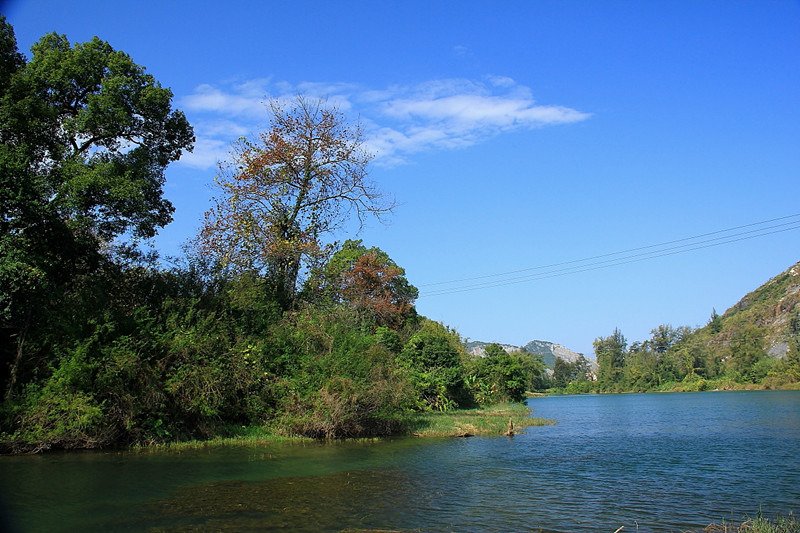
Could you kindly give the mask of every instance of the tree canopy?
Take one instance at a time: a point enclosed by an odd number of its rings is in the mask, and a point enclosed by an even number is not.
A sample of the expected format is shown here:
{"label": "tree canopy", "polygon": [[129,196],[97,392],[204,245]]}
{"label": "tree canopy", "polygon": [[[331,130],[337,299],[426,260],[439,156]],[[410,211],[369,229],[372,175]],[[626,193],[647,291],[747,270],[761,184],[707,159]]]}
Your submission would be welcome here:
{"label": "tree canopy", "polygon": [[36,319],[37,299],[67,290],[77,275],[97,268],[103,248],[125,233],[140,237],[151,237],[172,219],[173,205],[163,197],[164,169],[193,147],[194,133],[183,113],[172,109],[172,92],[162,86],[129,56],[96,37],[88,42],[71,45],[65,36],[50,32],[33,45],[31,60],[27,60],[18,50],[12,26],[0,15],[0,322],[5,339],[15,339],[16,352],[11,374],[15,377],[26,331]]}
{"label": "tree canopy", "polygon": [[402,326],[405,320],[415,315],[413,304],[418,296],[418,289],[410,284],[405,276],[405,270],[399,266],[382,249],[375,247],[368,248],[363,245],[361,240],[347,240],[326,264],[322,271],[311,276],[304,290],[308,297],[315,300],[321,299],[331,302],[344,302],[356,309],[370,322],[378,326],[385,326],[396,329]]}
{"label": "tree canopy", "polygon": [[219,193],[214,199],[214,206],[207,212],[201,234],[202,249],[215,255],[228,267],[238,271],[255,271],[265,274],[273,280],[278,296],[287,305],[291,303],[299,287],[299,277],[302,270],[321,260],[330,249],[324,239],[354,217],[361,225],[369,215],[380,218],[395,206],[376,190],[368,178],[367,171],[371,156],[364,151],[360,125],[351,125],[340,111],[322,101],[299,96],[289,103],[273,100],[269,104],[272,117],[269,128],[256,139],[240,139],[233,147],[230,160],[221,164],[216,184]]}

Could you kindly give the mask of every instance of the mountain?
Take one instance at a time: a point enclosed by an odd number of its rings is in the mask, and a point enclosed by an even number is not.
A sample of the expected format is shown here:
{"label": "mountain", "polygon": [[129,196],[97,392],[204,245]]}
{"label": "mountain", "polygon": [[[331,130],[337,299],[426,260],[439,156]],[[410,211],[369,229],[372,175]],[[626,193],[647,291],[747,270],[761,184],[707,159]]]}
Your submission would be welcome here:
{"label": "mountain", "polygon": [[[534,340],[524,346],[525,350],[531,353],[541,355],[545,363],[549,368],[553,368],[557,357],[565,361],[572,363],[576,362],[580,358],[585,356],[572,351],[561,345],[546,341]],[[591,362],[587,357],[587,360]]]}
{"label": "mountain", "polygon": [[[471,341],[466,343],[466,347],[468,352],[473,355],[483,356],[485,352],[485,346],[493,343],[486,342],[480,341]],[[507,352],[510,353],[521,350],[522,347],[506,344],[497,343]]]}
{"label": "mountain", "polygon": [[[594,369],[596,365],[595,361],[580,354],[572,351],[561,345],[546,341],[538,340],[534,340],[521,347],[507,344],[499,344],[509,353],[520,350],[524,350],[532,354],[541,355],[546,367],[553,368],[557,357],[572,363],[578,361],[582,356],[589,362],[590,368]],[[486,345],[491,344],[483,341],[471,341],[466,344],[467,349],[471,354],[482,356]]]}
{"label": "mountain", "polygon": [[712,347],[719,349],[727,348],[739,342],[747,335],[748,329],[754,326],[759,329],[759,337],[764,339],[763,347],[769,355],[781,358],[788,353],[791,340],[796,342],[800,334],[800,261],[782,273],[772,278],[755,290],[747,294],[721,316],[713,316],[707,325],[694,333],[702,338]]}

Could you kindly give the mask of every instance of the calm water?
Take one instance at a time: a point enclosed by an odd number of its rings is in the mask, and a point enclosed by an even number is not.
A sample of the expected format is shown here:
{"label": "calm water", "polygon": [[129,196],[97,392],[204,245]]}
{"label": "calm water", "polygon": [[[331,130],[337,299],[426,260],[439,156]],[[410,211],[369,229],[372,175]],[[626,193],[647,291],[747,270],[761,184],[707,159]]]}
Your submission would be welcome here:
{"label": "calm water", "polygon": [[353,529],[433,531],[616,531],[681,531],[755,515],[760,510],[767,516],[800,512],[800,391],[642,395],[572,396],[531,399],[536,416],[557,419],[559,425],[533,428],[515,438],[401,439],[388,442],[288,445],[231,448],[175,453],[76,453],[0,458],[0,490],[23,532],[54,531],[335,531]]}

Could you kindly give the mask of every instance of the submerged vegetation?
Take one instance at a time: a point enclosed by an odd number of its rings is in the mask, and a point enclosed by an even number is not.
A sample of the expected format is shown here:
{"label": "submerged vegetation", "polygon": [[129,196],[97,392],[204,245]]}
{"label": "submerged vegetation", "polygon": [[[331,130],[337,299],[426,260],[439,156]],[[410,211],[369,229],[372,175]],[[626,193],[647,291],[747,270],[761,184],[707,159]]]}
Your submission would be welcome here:
{"label": "submerged vegetation", "polygon": [[707,533],[800,533],[800,521],[791,514],[788,516],[780,516],[773,520],[759,516],[753,519],[744,520],[744,522],[731,524],[726,523],[718,524],[713,524],[702,530]]}

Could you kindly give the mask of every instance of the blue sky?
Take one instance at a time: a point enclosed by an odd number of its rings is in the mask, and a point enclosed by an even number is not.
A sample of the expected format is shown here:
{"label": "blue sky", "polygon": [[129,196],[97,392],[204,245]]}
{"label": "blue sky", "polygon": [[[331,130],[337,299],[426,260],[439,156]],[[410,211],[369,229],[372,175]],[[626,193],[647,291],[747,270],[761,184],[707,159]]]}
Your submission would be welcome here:
{"label": "blue sky", "polygon": [[[469,339],[524,344],[533,339],[550,340],[591,355],[593,340],[619,327],[630,341],[646,339],[658,324],[703,326],[714,308],[721,313],[745,294],[800,260],[800,155],[800,3],[795,1],[603,2],[575,1],[236,2],[110,2],[13,0],[2,5],[24,52],[46,32],[56,31],[79,43],[96,35],[129,54],[175,94],[175,105],[186,113],[198,136],[195,152],[168,169],[165,194],[176,206],[175,222],[163,230],[154,244],[166,254],[178,254],[181,243],[193,236],[209,203],[216,162],[236,137],[258,133],[268,122],[264,100],[299,92],[323,96],[365,127],[368,148],[375,152],[370,178],[401,204],[387,226],[372,222],[358,237],[387,251],[421,290],[418,312],[451,326]],[[757,224],[725,233],[712,232]]]}

